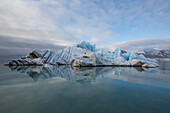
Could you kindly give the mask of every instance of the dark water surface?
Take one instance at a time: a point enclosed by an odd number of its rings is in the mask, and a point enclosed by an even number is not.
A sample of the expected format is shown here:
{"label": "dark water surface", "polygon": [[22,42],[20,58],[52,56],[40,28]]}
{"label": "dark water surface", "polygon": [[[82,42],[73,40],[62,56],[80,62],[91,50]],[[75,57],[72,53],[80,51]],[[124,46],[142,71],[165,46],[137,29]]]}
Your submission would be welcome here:
{"label": "dark water surface", "polygon": [[3,66],[1,60],[0,73],[0,113],[170,113],[170,59],[162,59],[158,60],[161,66],[158,68],[154,68],[148,69],[144,68],[122,67],[89,67],[75,68],[68,66],[48,66],[50,67],[35,66],[11,67]]}

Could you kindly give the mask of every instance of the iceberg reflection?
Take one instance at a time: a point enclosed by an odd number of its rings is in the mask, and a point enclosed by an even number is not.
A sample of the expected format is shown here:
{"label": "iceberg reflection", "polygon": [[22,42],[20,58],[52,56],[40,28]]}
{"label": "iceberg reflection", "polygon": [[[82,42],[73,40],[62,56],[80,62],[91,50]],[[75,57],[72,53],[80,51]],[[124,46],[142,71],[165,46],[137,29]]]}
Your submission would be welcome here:
{"label": "iceberg reflection", "polygon": [[54,66],[51,65],[47,66],[10,66],[8,67],[12,70],[10,71],[16,71],[21,73],[25,73],[27,74],[36,81],[39,79],[48,79],[52,77],[59,77],[64,78],[68,80],[77,81],[84,81],[89,82],[87,81],[95,80],[96,76],[103,74],[107,73],[105,72],[110,72],[112,68],[108,67],[72,67],[68,65],[58,66]]}
{"label": "iceberg reflection", "polygon": [[11,71],[16,71],[22,73],[24,73],[28,75],[36,81],[39,80],[43,79],[43,80],[52,78],[53,77],[58,77],[63,78],[66,80],[68,80],[80,82],[94,82],[100,79],[108,78],[111,79],[116,79],[126,81],[130,81],[138,83],[149,83],[154,84],[157,82],[159,82],[170,83],[170,80],[169,71],[163,72],[157,68],[152,68],[132,67],[72,67],[69,65],[55,66],[50,65],[46,66],[10,66]]}
{"label": "iceberg reflection", "polygon": [[119,79],[126,80],[133,79],[140,75],[142,75],[142,71],[143,72],[147,70],[146,68],[138,67],[72,67],[68,65],[58,66],[53,66],[49,65],[51,66],[10,66],[8,67],[12,70],[10,71],[16,71],[21,73],[25,73],[27,74],[36,81],[40,79],[48,79],[52,77],[59,77],[64,78],[67,80],[77,81],[80,82],[84,81],[85,82],[96,81],[96,78],[101,78],[108,77],[114,79]]}

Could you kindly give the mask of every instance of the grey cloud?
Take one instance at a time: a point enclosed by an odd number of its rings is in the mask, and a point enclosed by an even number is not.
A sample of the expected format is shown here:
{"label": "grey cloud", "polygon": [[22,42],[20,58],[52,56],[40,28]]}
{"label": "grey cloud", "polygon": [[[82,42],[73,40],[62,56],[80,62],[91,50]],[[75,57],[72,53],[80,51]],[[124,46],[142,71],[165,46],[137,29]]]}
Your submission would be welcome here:
{"label": "grey cloud", "polygon": [[50,49],[54,51],[57,51],[61,49],[65,48],[65,46],[55,45],[50,43],[46,43],[41,41],[37,41],[30,39],[20,39],[19,37],[19,39],[15,37],[12,37],[0,36],[1,41],[0,42],[0,54],[1,52],[0,56],[9,56],[14,55],[12,56],[19,55],[25,55],[29,53],[31,51],[35,49]]}

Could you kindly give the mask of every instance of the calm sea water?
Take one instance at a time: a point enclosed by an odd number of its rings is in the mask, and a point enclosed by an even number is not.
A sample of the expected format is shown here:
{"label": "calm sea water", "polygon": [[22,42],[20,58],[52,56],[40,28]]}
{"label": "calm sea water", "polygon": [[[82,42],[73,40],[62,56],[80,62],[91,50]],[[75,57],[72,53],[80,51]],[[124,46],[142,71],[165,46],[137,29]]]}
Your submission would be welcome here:
{"label": "calm sea water", "polygon": [[170,113],[170,59],[162,59],[158,61],[161,66],[158,68],[154,68],[148,69],[144,68],[122,67],[89,67],[75,68],[68,66],[53,66],[47,67],[37,66],[11,67],[3,66],[4,61],[1,60],[0,73],[0,113]]}

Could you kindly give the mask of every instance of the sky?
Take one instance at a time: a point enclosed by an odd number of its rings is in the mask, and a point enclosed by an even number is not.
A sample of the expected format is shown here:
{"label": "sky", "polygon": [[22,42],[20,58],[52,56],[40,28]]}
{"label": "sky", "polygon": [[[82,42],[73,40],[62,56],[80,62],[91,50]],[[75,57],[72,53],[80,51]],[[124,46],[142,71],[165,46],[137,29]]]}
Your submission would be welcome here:
{"label": "sky", "polygon": [[120,47],[126,49],[156,48],[163,49],[170,49],[170,0],[0,0],[0,41],[1,39],[0,52],[2,53],[8,50],[8,53],[18,51],[22,49],[25,52],[29,51],[36,48],[40,49],[47,48],[51,48],[57,50],[74,44],[85,40],[97,45],[97,47],[102,48],[114,49]]}

